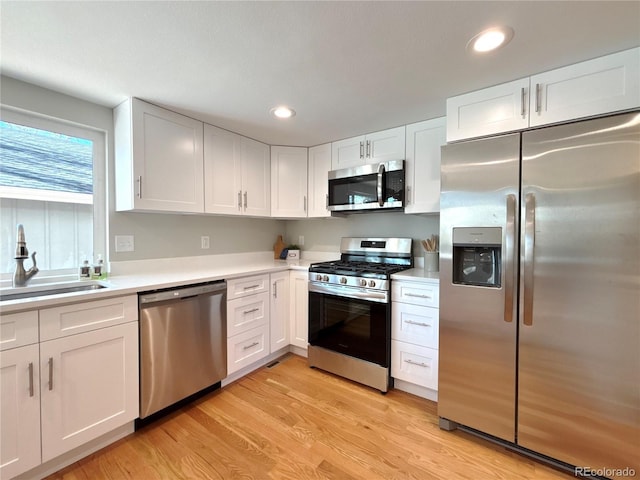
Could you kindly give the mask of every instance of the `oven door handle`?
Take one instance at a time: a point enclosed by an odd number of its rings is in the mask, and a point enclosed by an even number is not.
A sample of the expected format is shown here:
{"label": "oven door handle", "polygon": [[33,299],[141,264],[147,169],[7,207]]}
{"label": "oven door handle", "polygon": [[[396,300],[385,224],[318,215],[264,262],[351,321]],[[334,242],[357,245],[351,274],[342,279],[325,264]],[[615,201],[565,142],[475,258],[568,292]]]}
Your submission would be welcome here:
{"label": "oven door handle", "polygon": [[378,167],[377,178],[377,198],[379,206],[383,207],[385,202],[384,201],[383,194],[385,167],[384,163],[380,163]]}
{"label": "oven door handle", "polygon": [[388,292],[380,291],[364,291],[349,287],[345,287],[334,285],[320,285],[310,282],[308,287],[308,291],[314,293],[333,295],[345,298],[350,298],[366,300],[381,303],[388,303]]}

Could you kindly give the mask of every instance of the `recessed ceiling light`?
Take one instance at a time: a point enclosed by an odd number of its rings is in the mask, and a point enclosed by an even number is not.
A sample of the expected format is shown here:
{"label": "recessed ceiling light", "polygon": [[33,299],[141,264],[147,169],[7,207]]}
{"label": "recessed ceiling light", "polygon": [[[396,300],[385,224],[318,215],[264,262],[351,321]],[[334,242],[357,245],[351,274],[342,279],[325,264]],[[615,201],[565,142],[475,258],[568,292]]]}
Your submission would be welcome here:
{"label": "recessed ceiling light", "polygon": [[279,107],[275,107],[270,110],[271,115],[279,119],[285,119],[290,118],[296,115],[296,112],[292,109],[286,106],[277,106]]}
{"label": "recessed ceiling light", "polygon": [[514,33],[512,28],[505,26],[503,27],[497,27],[485,30],[472,38],[467,45],[467,50],[474,52],[481,53],[489,52],[507,44],[513,37]]}

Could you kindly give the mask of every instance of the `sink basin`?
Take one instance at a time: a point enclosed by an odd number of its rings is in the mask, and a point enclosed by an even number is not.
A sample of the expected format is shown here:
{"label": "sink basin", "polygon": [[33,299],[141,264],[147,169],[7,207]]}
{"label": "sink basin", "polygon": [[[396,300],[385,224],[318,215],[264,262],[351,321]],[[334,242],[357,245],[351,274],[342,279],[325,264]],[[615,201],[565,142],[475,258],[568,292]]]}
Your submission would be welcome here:
{"label": "sink basin", "polygon": [[22,299],[54,295],[66,293],[95,290],[107,287],[97,282],[89,282],[83,281],[81,282],[68,282],[53,284],[11,288],[0,289],[0,301],[5,301]]}

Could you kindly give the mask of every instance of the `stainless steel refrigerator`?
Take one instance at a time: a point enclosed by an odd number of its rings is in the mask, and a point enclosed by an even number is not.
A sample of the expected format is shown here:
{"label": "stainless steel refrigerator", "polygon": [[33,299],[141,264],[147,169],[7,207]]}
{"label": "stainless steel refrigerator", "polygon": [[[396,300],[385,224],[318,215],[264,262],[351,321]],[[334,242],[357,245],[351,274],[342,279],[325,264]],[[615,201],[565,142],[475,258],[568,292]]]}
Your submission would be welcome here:
{"label": "stainless steel refrigerator", "polygon": [[640,477],[640,111],[449,145],[442,150],[440,285],[439,414],[441,428],[467,427],[564,464],[594,471],[608,477],[622,477],[621,469],[632,469]]}

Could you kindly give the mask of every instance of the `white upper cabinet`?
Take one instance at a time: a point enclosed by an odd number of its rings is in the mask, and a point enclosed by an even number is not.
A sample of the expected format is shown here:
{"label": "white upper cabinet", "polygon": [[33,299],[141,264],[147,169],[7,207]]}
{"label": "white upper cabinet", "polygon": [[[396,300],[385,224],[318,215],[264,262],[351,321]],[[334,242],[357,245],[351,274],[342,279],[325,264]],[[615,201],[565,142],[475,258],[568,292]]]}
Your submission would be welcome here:
{"label": "white upper cabinet", "polygon": [[330,212],[328,209],[328,173],[331,169],[331,144],[325,144],[309,148],[308,155],[308,210],[307,215],[309,218],[330,217]]}
{"label": "white upper cabinet", "polygon": [[369,134],[364,136],[360,136],[342,140],[332,143],[332,170],[354,167],[367,164],[385,162],[391,160],[401,160],[405,158],[405,126],[395,128]]}
{"label": "white upper cabinet", "polygon": [[307,218],[307,171],[308,149],[303,147],[271,146],[271,216],[282,218]]}
{"label": "white upper cabinet", "polygon": [[442,117],[409,125],[406,128],[406,160],[405,164],[406,200],[405,213],[438,213],[440,209],[440,168],[441,146],[446,144],[446,117]]}
{"label": "white upper cabinet", "polygon": [[270,171],[270,146],[242,136],[241,143],[242,167],[243,203],[243,213],[250,216],[257,216],[266,217],[270,216],[270,186],[271,182]]}
{"label": "white upper cabinet", "polygon": [[640,105],[640,48],[636,48],[536,75],[531,77],[530,114],[530,126],[536,126],[584,117],[634,108]]}
{"label": "white upper cabinet", "polygon": [[204,167],[205,189],[205,212],[210,213],[238,215],[242,213],[242,184],[241,135],[206,124],[204,124]]}
{"label": "white upper cabinet", "polygon": [[204,124],[204,158],[205,212],[218,214],[264,216],[270,216],[270,165],[269,146],[226,130]]}
{"label": "white upper cabinet", "polygon": [[121,211],[135,210],[142,211],[199,213],[204,212],[203,157],[203,123],[190,118],[144,102],[133,97],[114,109],[115,137],[116,185],[116,210]]}
{"label": "white upper cabinet", "polygon": [[640,47],[583,62],[507,83],[447,99],[447,142],[500,133],[636,108],[640,105]]}
{"label": "white upper cabinet", "polygon": [[467,138],[478,137],[503,132],[527,128],[529,124],[528,115],[528,99],[529,79],[525,78],[478,91],[472,92],[447,99],[446,105],[447,115],[447,127],[446,140],[450,142]]}

